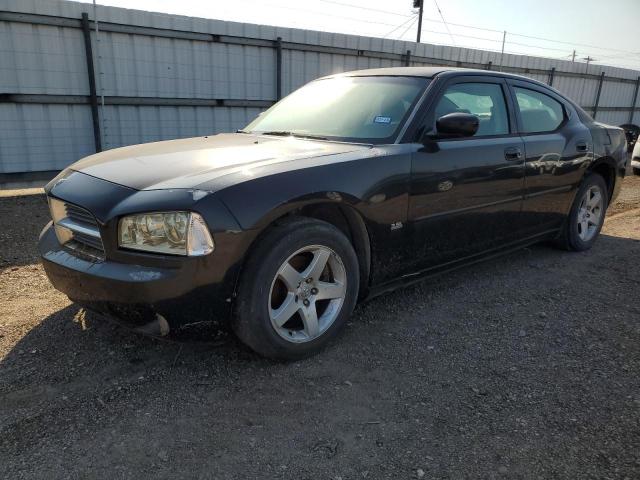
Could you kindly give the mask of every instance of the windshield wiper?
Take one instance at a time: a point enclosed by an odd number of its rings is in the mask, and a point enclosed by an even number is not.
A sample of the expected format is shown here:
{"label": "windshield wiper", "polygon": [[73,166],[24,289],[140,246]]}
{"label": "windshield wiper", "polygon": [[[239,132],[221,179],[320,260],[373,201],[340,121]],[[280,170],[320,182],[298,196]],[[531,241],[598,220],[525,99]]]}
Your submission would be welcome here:
{"label": "windshield wiper", "polygon": [[259,132],[263,135],[283,136],[292,136],[294,135],[293,132],[289,131],[267,131],[263,132]]}
{"label": "windshield wiper", "polygon": [[294,134],[295,137],[305,138],[309,139],[322,140],[327,140],[327,137],[317,135],[307,134]]}
{"label": "windshield wiper", "polygon": [[320,140],[327,140],[327,138],[323,136],[308,134],[297,133],[290,131],[265,131],[260,133],[264,135],[283,136],[292,136],[298,138],[302,138]]}

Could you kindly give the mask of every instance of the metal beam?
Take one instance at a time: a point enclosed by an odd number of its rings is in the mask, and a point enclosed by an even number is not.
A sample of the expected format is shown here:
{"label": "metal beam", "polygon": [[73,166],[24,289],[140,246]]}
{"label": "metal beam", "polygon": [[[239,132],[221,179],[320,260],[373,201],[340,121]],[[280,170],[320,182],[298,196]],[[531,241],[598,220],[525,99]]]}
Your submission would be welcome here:
{"label": "metal beam", "polygon": [[403,65],[408,67],[410,65],[411,59],[411,50],[407,50],[404,58]]}
{"label": "metal beam", "polygon": [[4,21],[18,23],[23,23],[44,25],[73,28],[82,28],[81,20],[74,18],[42,15],[38,14],[9,12],[5,11],[0,11],[0,21]]}
{"label": "metal beam", "polygon": [[[633,110],[629,107],[608,107],[598,106],[596,111],[603,112],[625,112],[631,110]],[[586,106],[582,107],[583,109],[584,110],[589,111],[587,110],[593,111],[596,107],[595,105],[593,106]],[[636,107],[632,109],[634,110],[632,111],[640,111],[640,107]]]}
{"label": "metal beam", "polygon": [[95,74],[89,22],[88,15],[86,12],[82,14],[81,20],[84,42],[89,88],[89,100],[91,107],[93,128],[95,148],[96,152],[102,152],[102,146],[98,105],[98,100],[96,88]]}
{"label": "metal beam", "polygon": [[[272,106],[274,102],[270,100],[219,99],[162,97],[137,97],[115,96],[105,96],[105,105],[151,106],[179,106],[210,107],[237,107],[264,108]],[[29,94],[3,93],[0,96],[0,103],[31,104],[55,104],[90,105],[90,97],[82,95]],[[626,112],[632,110],[631,108],[622,106],[614,107],[608,107],[598,106],[597,111],[618,112]],[[583,106],[583,110],[593,111],[596,106]],[[640,112],[640,106],[635,106],[632,112]]]}
{"label": "metal beam", "polygon": [[627,123],[633,123],[634,112],[635,112],[638,95],[640,87],[640,76],[639,76],[636,81],[633,97],[632,103],[631,104],[629,118],[629,122]]}
{"label": "metal beam", "polygon": [[276,100],[279,101],[282,97],[282,38],[278,37],[276,41]]}
{"label": "metal beam", "polygon": [[[105,105],[150,106],[179,106],[210,107],[238,107],[261,108],[270,107],[274,102],[270,100],[219,99],[189,98],[137,97],[115,96],[105,96]],[[55,104],[78,105],[91,105],[91,97],[82,95],[23,94],[5,93],[0,95],[0,103],[31,104]]]}
{"label": "metal beam", "polygon": [[554,78],[556,69],[554,68],[556,67],[552,67],[549,72],[548,84],[549,86],[553,86]]}
{"label": "metal beam", "polygon": [[605,75],[605,72],[601,72],[596,95],[595,102],[593,109],[593,118],[595,119],[597,114],[601,93]]}
{"label": "metal beam", "polygon": [[[55,177],[60,171],[58,170],[50,170],[46,171],[15,172],[0,173],[0,185],[5,187],[9,184],[15,183],[36,182],[40,183],[40,185],[49,181]],[[45,194],[43,190],[41,194]],[[8,188],[11,188],[10,184]]]}

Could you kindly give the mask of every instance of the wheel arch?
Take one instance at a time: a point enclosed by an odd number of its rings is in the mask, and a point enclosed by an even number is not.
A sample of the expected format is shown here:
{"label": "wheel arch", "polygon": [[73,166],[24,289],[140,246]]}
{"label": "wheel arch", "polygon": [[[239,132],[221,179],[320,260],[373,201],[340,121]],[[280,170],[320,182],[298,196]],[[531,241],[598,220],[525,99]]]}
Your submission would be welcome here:
{"label": "wheel arch", "polygon": [[301,208],[291,212],[287,215],[294,215],[321,220],[331,224],[340,230],[350,241],[358,259],[361,280],[360,285],[359,298],[365,297],[368,289],[371,266],[371,246],[369,234],[366,224],[361,214],[353,207],[349,205],[329,202],[318,202],[309,204]]}
{"label": "wheel arch", "polygon": [[610,203],[616,184],[616,162],[613,158],[604,156],[599,158],[587,169],[587,173],[595,173],[603,177],[608,191],[608,200]]}
{"label": "wheel arch", "polygon": [[[243,259],[238,278],[242,275],[244,264],[260,239],[264,235],[274,226],[293,217],[301,217],[314,219],[326,222],[332,225],[342,232],[349,240],[354,249],[359,264],[360,284],[358,299],[362,299],[367,295],[369,288],[369,280],[371,272],[371,243],[369,230],[361,213],[351,204],[345,201],[344,195],[336,192],[329,192],[320,197],[302,199],[298,201],[288,202],[286,206],[281,206],[270,211],[262,218],[257,226],[259,233],[248,247]],[[352,197],[347,199],[353,201]]]}

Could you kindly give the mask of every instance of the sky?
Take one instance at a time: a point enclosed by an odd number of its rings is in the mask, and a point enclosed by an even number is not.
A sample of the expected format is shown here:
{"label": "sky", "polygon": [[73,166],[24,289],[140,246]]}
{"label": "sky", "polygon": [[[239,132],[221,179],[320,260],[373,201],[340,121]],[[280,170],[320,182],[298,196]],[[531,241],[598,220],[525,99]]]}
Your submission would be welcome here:
{"label": "sky", "polygon": [[[591,63],[640,69],[640,0],[424,0],[422,42],[500,51],[504,32],[506,31],[505,52],[540,56],[570,60],[575,49],[577,61],[585,62],[586,57],[592,58]],[[98,4],[151,11],[241,22],[272,25],[415,41],[417,29],[417,10],[412,8],[411,0],[99,0]],[[93,0],[79,0],[89,4]]]}

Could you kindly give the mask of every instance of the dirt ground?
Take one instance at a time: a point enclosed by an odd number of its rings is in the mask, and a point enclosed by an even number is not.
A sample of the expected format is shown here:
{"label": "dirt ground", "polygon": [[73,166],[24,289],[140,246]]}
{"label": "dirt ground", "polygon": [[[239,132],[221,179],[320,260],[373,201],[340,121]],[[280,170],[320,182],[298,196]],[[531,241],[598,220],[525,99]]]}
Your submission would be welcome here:
{"label": "dirt ground", "polygon": [[258,358],[231,339],[221,346],[170,343],[138,337],[94,314],[85,313],[50,287],[37,259],[35,241],[48,216],[43,195],[1,196],[0,206],[0,478],[198,478],[385,479],[389,478],[640,479],[640,177],[629,177],[617,203],[612,206],[602,236],[590,252],[572,254],[541,245],[420,283],[359,306],[345,333],[330,348],[312,359],[286,365]]}

